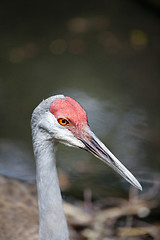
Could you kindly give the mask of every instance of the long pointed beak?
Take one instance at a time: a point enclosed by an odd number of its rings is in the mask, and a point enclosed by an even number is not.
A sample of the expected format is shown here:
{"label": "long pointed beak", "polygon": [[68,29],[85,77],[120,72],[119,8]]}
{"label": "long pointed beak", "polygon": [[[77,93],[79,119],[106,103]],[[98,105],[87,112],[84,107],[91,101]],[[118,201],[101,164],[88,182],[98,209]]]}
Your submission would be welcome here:
{"label": "long pointed beak", "polygon": [[102,161],[107,164],[117,172],[125,179],[131,184],[137,188],[141,190],[142,190],[142,187],[138,181],[126,167],[116,158],[102,142],[97,138],[93,132],[89,129],[85,135],[84,133],[84,137],[80,139],[83,143],[85,146],[85,148],[84,149],[91,153]]}

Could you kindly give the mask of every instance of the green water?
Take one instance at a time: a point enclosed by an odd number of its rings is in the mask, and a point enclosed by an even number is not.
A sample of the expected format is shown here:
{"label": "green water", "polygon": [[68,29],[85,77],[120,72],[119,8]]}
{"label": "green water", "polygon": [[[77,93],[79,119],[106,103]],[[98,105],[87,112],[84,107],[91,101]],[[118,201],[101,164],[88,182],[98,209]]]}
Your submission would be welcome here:
{"label": "green water", "polygon": [[[160,45],[160,19],[154,11],[133,1],[115,1],[89,2],[62,1],[61,3],[36,1],[34,3],[21,1],[6,1],[0,4],[1,19],[0,28],[0,88],[1,142],[9,141],[14,145],[17,141],[25,145],[32,152],[31,142],[30,119],[32,111],[40,101],[51,95],[59,93],[73,97],[78,100],[87,111],[90,125],[93,131],[136,176],[146,189],[150,188],[154,182],[154,177],[160,170],[160,113],[159,109],[160,95],[160,72],[159,67]],[[60,146],[57,156],[57,163],[70,177],[72,191],[77,195],[85,188],[91,188],[96,195],[106,196],[108,191],[114,194],[128,190],[128,186],[107,167],[85,152]],[[10,161],[10,167],[12,172],[12,161]],[[5,158],[1,153],[0,158]]]}

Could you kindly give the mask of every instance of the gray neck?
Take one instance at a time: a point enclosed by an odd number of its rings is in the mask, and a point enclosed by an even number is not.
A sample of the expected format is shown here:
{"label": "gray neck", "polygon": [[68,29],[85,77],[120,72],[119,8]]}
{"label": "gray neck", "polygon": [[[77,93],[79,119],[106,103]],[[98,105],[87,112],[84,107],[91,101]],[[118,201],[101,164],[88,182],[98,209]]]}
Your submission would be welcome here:
{"label": "gray neck", "polygon": [[[63,210],[62,201],[57,175],[56,166],[55,154],[54,145],[51,141],[47,141],[43,140],[42,136],[33,136],[33,140],[34,152],[36,160],[36,164],[37,174],[36,178],[37,180],[38,198],[39,212],[39,220],[40,224],[39,233],[39,240],[69,240],[67,225]],[[38,141],[39,138],[42,141]]]}

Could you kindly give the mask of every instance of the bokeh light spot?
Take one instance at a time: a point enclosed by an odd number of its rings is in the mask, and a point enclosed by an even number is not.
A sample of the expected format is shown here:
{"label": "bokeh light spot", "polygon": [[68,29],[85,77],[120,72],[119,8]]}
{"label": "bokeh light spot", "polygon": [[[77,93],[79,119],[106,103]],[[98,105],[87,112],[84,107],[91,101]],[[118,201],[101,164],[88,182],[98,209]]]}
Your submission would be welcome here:
{"label": "bokeh light spot", "polygon": [[68,23],[68,27],[71,32],[78,33],[83,33],[87,31],[89,26],[88,20],[85,18],[73,18],[75,19],[71,19]]}
{"label": "bokeh light spot", "polygon": [[130,42],[132,46],[136,49],[142,49],[146,47],[148,42],[148,38],[145,32],[144,32],[140,30],[133,30],[132,32],[131,30],[130,38]]}
{"label": "bokeh light spot", "polygon": [[35,57],[36,56],[38,52],[38,48],[36,44],[34,43],[27,43],[23,45],[24,46],[12,48],[9,53],[9,61],[13,63],[19,63],[26,59],[30,59]]}
{"label": "bokeh light spot", "polygon": [[151,212],[149,208],[144,206],[140,208],[138,212],[138,216],[141,218],[143,218],[147,217],[150,213]]}

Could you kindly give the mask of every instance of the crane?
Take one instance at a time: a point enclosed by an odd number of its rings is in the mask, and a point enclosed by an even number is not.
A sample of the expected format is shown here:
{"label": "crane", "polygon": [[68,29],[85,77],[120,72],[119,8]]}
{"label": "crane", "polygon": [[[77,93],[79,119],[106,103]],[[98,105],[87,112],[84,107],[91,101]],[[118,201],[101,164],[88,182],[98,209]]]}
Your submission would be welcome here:
{"label": "crane", "polygon": [[61,95],[55,95],[44,100],[37,106],[33,112],[31,121],[33,145],[34,154],[36,162],[36,176],[38,196],[39,216],[39,240],[68,240],[69,236],[66,219],[64,213],[62,203],[62,199],[57,176],[56,165],[56,159],[55,155],[57,146],[59,142],[69,146],[86,150],[107,164],[117,172],[132,185],[141,190],[143,189],[140,184],[136,179],[126,168],[109,150],[96,136],[91,130],[88,124],[86,112],[77,101],[67,96]]}

